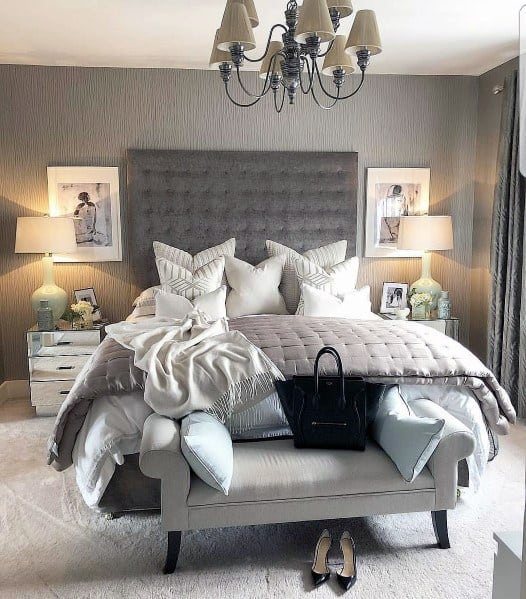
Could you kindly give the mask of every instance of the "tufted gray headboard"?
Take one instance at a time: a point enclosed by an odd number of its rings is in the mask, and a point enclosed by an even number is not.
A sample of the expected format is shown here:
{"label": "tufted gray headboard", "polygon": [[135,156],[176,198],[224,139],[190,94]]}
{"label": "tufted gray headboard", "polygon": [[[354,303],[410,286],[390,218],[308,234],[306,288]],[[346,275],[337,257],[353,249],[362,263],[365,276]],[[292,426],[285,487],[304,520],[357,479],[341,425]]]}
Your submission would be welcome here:
{"label": "tufted gray headboard", "polygon": [[266,258],[265,240],[270,239],[287,245],[301,252],[325,244],[342,239],[348,239],[348,255],[354,255],[356,246],[357,153],[254,152],[147,150],[130,150],[127,154],[129,244],[134,282],[139,287],[144,288],[158,283],[151,242],[158,240],[194,253],[232,237],[237,238],[236,256],[255,264]]}

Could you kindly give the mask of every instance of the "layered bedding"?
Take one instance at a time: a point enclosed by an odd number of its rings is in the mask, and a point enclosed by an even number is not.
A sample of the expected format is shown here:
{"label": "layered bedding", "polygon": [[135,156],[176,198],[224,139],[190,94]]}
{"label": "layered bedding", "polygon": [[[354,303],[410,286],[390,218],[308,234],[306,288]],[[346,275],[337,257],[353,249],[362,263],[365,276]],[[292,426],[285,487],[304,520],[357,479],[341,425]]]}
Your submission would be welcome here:
{"label": "layered bedding", "polygon": [[[345,374],[363,375],[369,381],[400,385],[402,393],[409,399],[427,398],[438,403],[474,431],[478,448],[469,461],[470,480],[476,488],[488,457],[489,447],[486,425],[497,433],[506,434],[510,422],[514,421],[514,412],[506,393],[485,366],[460,344],[441,334],[419,324],[388,321],[278,315],[259,315],[230,319],[229,329],[240,333],[264,353],[285,377],[312,373],[316,353],[325,345],[333,345],[341,353]],[[133,351],[124,347],[111,338],[106,338],[85,367],[61,410],[50,445],[50,462],[59,470],[75,463],[78,485],[89,506],[96,506],[103,494],[117,464],[122,464],[125,455],[139,452],[143,422],[153,410],[144,401],[146,373],[135,366]],[[332,366],[328,361],[323,367],[324,372],[330,373]],[[274,430],[279,429],[279,411],[275,409],[277,421]],[[278,407],[276,397],[265,401]],[[282,420],[282,432],[286,434],[286,423]]]}

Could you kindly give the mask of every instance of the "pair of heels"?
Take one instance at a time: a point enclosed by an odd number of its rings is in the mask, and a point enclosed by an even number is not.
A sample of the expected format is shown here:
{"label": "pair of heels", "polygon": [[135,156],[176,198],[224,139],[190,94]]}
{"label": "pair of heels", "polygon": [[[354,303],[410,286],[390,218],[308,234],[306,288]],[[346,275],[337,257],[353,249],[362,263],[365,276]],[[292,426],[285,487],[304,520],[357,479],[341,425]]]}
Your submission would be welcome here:
{"label": "pair of heels", "polygon": [[[341,535],[340,542],[340,546],[344,560],[343,566],[337,574],[337,579],[340,586],[347,592],[355,583],[357,578],[356,563],[356,553],[354,541],[347,530]],[[328,565],[328,554],[332,544],[332,538],[330,532],[325,529],[322,533],[317,543],[314,559],[311,571],[313,583],[316,587],[327,581],[330,577],[330,571]]]}

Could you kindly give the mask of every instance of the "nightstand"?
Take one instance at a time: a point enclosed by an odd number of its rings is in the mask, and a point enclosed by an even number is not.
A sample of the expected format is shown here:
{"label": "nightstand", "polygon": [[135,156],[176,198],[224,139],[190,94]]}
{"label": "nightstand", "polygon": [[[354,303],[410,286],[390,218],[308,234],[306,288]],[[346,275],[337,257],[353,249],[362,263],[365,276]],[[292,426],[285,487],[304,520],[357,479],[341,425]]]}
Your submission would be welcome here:
{"label": "nightstand", "polygon": [[75,378],[104,337],[104,325],[92,329],[74,330],[70,328],[65,328],[49,332],[41,332],[34,327],[27,332],[27,338],[31,403],[35,408],[38,416],[52,416],[57,414],[62,404],[74,383]]}
{"label": "nightstand", "polygon": [[[442,319],[422,320],[416,320],[409,318],[407,320],[411,322],[416,322],[434,329],[458,341],[459,335],[459,319],[457,318]],[[379,314],[384,320],[396,320],[393,314]]]}

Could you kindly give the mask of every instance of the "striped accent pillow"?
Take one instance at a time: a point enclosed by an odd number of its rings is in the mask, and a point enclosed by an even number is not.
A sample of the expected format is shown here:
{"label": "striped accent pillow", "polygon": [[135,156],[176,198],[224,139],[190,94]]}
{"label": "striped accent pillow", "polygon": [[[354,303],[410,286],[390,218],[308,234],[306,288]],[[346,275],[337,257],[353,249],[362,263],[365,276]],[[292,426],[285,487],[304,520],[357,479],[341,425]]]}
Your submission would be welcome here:
{"label": "striped accent pillow", "polygon": [[234,256],[235,252],[236,242],[236,238],[231,238],[223,243],[204,250],[193,256],[187,252],[182,250],[157,241],[153,242],[154,255],[156,259],[164,259],[183,267],[190,272],[194,272],[213,260],[225,256]]}
{"label": "striped accent pillow", "polygon": [[[269,256],[285,255],[286,257],[280,288],[280,290],[284,298],[288,312],[292,314],[296,312],[300,298],[300,290],[294,265],[297,259],[302,258],[301,254],[286,246],[270,240],[266,240],[266,247]],[[343,240],[314,249],[309,250],[303,254],[304,258],[323,268],[331,267],[336,264],[344,261],[346,256],[347,244],[347,240]]]}
{"label": "striped accent pillow", "polygon": [[[341,299],[356,288],[359,266],[359,257],[354,257],[327,268],[323,268],[300,256],[294,263],[295,271],[299,285],[305,284],[328,293]],[[296,313],[300,315],[304,314],[303,303],[303,298],[301,295]]]}
{"label": "striped accent pillow", "polygon": [[191,301],[199,296],[217,290],[221,285],[224,272],[225,257],[220,257],[204,265],[193,272],[183,267],[163,258],[156,259],[156,263],[162,287],[164,290],[184,297]]}

